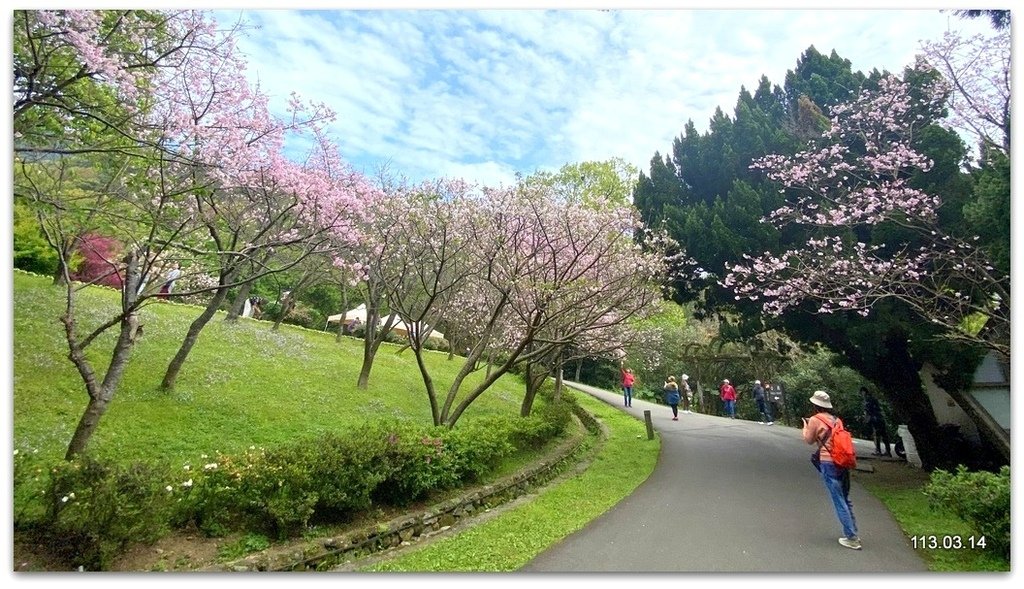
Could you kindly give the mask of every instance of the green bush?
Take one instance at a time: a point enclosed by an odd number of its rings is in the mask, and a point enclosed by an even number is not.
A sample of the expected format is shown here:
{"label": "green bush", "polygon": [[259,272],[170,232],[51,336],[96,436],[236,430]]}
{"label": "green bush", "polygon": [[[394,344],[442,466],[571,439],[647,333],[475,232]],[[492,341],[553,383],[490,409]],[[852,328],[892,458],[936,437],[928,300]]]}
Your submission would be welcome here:
{"label": "green bush", "polygon": [[374,499],[387,504],[403,506],[422,498],[432,491],[455,487],[460,481],[453,450],[442,436],[445,430],[439,428],[426,432],[406,428],[388,433],[386,449],[381,458],[381,463],[387,474],[374,493]]}
{"label": "green bush", "polygon": [[969,472],[965,466],[960,465],[954,474],[944,470],[935,470],[924,490],[933,508],[952,512],[965,522],[980,536],[984,536],[988,547],[1009,559],[1010,551],[1010,468],[1004,465],[997,474],[986,471]]}
{"label": "green bush", "polygon": [[47,472],[29,451],[15,453],[16,513],[24,506],[46,505],[34,521],[22,513],[16,525],[37,525],[74,565],[103,570],[129,543],[155,541],[171,527],[185,527],[191,523],[208,536],[223,536],[236,531],[284,538],[298,535],[314,521],[340,521],[375,504],[405,506],[434,492],[481,480],[517,450],[535,447],[562,433],[570,419],[570,402],[546,402],[528,418],[490,417],[454,428],[418,426],[399,422],[374,423],[352,430],[299,441],[272,449],[252,448],[238,455],[201,456],[199,461],[175,471],[164,465],[133,464],[122,468],[85,457],[60,464]]}
{"label": "green bush", "polygon": [[41,230],[38,222],[30,207],[20,202],[15,202],[13,209],[13,223],[12,227],[13,247],[13,267],[47,276],[52,276],[58,268],[58,257],[56,252],[47,242]]}
{"label": "green bush", "polygon": [[21,447],[15,449],[13,453],[13,508],[15,528],[28,528],[38,524],[44,518],[46,511],[46,505],[45,498],[50,486],[50,479],[49,475],[50,467],[41,460],[36,449]]}
{"label": "green bush", "polygon": [[495,417],[466,424],[450,430],[446,432],[444,438],[451,453],[451,460],[458,479],[467,482],[479,481],[499,464],[503,458],[512,454],[516,450],[510,439],[510,426],[513,420]]}
{"label": "green bush", "polygon": [[175,499],[174,486],[166,484],[169,470],[164,466],[136,463],[125,466],[107,464],[85,456],[59,464],[51,469],[46,534],[54,547],[73,564],[91,570],[102,570],[128,545],[135,542],[154,542],[167,532]]}

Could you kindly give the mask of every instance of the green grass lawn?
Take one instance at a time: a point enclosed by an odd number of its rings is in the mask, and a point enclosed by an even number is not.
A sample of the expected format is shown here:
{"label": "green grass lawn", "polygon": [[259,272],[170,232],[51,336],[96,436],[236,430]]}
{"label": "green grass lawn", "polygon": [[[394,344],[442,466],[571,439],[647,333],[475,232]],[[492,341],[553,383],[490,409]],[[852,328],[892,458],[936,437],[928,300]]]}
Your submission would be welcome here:
{"label": "green grass lawn", "polygon": [[[355,387],[362,360],[362,341],[346,336],[338,343],[334,334],[284,325],[275,333],[270,322],[242,319],[234,324],[226,323],[221,312],[207,325],[180,373],[175,391],[167,393],[157,390],[165,370],[200,307],[154,302],[140,312],[144,335],[135,347],[122,382],[88,447],[90,454],[119,461],[162,459],[181,464],[195,463],[218,452],[236,454],[251,446],[269,446],[324,432],[344,430],[365,421],[385,418],[430,425],[429,402],[412,352],[388,343],[380,346],[367,391]],[[59,319],[63,309],[63,291],[48,278],[13,272],[13,440],[15,450],[37,453],[44,462],[62,458],[87,402],[84,384],[67,356],[67,346]],[[466,422],[490,414],[518,415],[524,385],[515,377],[507,375],[497,381],[462,417]],[[78,301],[79,322],[85,329],[110,317],[119,303],[118,292],[104,288],[87,288]],[[427,361],[439,393],[444,394],[462,363],[460,356],[449,362],[445,353],[427,352]],[[89,354],[101,376],[105,372],[116,333],[113,329],[90,348]],[[470,377],[468,384],[478,382],[484,375],[481,370]]]}

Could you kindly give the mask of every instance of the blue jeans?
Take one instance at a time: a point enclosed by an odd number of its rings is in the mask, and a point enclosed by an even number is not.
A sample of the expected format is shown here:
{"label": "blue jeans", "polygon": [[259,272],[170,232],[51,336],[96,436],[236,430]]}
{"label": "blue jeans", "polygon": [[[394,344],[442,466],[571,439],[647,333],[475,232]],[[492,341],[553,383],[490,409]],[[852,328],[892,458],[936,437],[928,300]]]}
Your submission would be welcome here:
{"label": "blue jeans", "polygon": [[735,400],[724,400],[724,405],[726,414],[731,417],[735,417]]}
{"label": "blue jeans", "polygon": [[758,408],[759,412],[766,418],[766,421],[773,421],[773,417],[772,415],[770,406],[766,400],[762,399],[757,399],[756,401]]}
{"label": "blue jeans", "polygon": [[627,406],[631,406],[632,387],[623,387],[624,397],[624,404]]}
{"label": "blue jeans", "polygon": [[836,467],[832,462],[823,461],[820,465],[820,470],[825,486],[828,491],[845,536],[850,537],[857,536],[857,531],[852,504],[849,499],[850,477],[848,470]]}

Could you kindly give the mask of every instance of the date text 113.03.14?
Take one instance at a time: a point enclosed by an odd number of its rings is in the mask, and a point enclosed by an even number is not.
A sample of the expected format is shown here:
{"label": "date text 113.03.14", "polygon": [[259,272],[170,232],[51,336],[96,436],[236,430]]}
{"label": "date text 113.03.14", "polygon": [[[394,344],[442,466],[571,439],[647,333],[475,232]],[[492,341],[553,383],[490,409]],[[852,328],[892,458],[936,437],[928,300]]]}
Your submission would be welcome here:
{"label": "date text 113.03.14", "polygon": [[936,535],[917,535],[910,538],[915,549],[952,550],[980,550],[986,548],[986,538],[982,536]]}

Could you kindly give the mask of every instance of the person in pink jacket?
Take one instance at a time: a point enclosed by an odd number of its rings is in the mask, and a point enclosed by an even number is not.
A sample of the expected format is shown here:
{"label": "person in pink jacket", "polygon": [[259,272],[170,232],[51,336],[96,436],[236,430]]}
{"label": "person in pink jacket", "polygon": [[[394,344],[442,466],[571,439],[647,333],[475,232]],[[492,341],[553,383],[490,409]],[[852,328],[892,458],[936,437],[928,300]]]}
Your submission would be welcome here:
{"label": "person in pink jacket", "polygon": [[728,379],[724,379],[720,387],[720,396],[725,406],[725,413],[731,418],[736,419],[735,404],[737,396],[735,389]]}
{"label": "person in pink jacket", "polygon": [[812,455],[812,463],[820,473],[843,531],[843,536],[838,539],[840,545],[855,550],[860,550],[862,546],[858,533],[852,503],[849,498],[850,486],[850,475],[848,469],[836,466],[830,452],[830,427],[826,424],[834,420],[833,409],[829,395],[824,391],[818,390],[809,399],[814,411],[811,417],[803,417],[802,439],[805,443],[818,446]]}
{"label": "person in pink jacket", "polygon": [[624,406],[631,407],[631,403],[633,388],[635,377],[631,369],[625,368],[624,361],[620,363],[620,368],[622,380],[622,387],[624,395]]}

